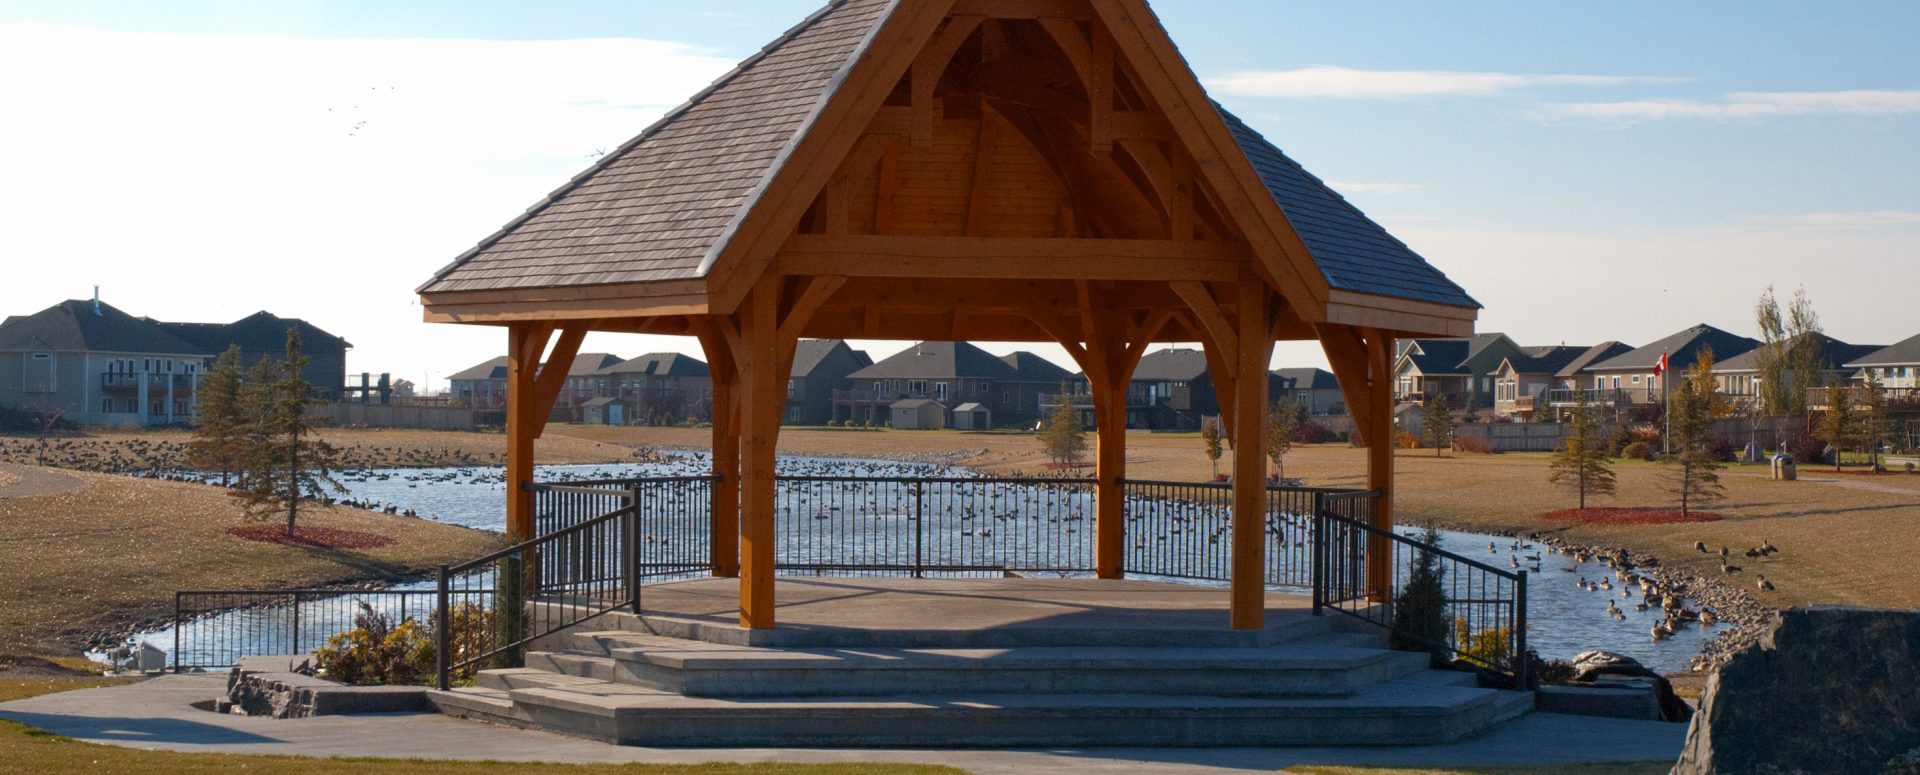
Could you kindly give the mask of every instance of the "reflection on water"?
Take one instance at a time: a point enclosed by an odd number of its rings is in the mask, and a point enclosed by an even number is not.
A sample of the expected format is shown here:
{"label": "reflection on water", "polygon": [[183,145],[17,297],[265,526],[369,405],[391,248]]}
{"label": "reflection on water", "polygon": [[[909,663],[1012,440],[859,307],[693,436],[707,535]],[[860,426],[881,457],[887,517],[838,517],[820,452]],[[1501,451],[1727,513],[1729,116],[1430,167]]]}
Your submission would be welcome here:
{"label": "reflection on water", "polygon": [[[1637,587],[1627,594],[1611,569],[1596,562],[1579,563],[1574,557],[1549,553],[1540,544],[1507,538],[1448,531],[1441,534],[1444,549],[1507,570],[1517,563],[1529,572],[1529,644],[1545,658],[1567,659],[1584,650],[1602,649],[1628,655],[1661,672],[1681,672],[1717,630],[1692,622],[1666,640],[1655,643],[1649,632],[1663,618],[1658,605],[1641,612]],[[424,519],[497,532],[504,528],[504,472],[498,468],[360,470],[339,476],[349,499],[414,512]],[[915,477],[970,475],[965,469],[927,464],[870,460],[782,457],[779,472],[785,475]],[[569,481],[704,474],[709,469],[705,453],[676,453],[657,463],[540,467],[541,481]],[[302,602],[303,646],[318,646],[327,633],[350,627],[353,608],[335,601]],[[175,635],[170,627],[138,637],[171,652]],[[399,615],[399,599],[367,594],[366,600]],[[219,615],[238,622],[259,620],[272,614],[247,611]],[[216,650],[217,644],[192,643],[183,637],[185,654]],[[1579,586],[1581,581],[1597,583],[1608,578],[1613,588],[1589,591]],[[1609,600],[1625,619],[1617,622],[1608,611]],[[431,581],[400,588],[432,589]],[[189,631],[214,631],[232,628],[208,627]]]}

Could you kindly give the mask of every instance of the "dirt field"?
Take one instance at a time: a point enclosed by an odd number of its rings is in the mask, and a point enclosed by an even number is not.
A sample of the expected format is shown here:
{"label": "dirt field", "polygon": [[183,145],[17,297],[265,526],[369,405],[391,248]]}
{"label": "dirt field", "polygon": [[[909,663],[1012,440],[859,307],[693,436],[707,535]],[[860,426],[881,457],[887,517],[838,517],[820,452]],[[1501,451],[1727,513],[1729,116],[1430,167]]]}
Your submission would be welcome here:
{"label": "dirt field", "polygon": [[[1652,554],[1666,563],[1718,575],[1718,547],[1729,546],[1744,572],[1729,581],[1753,590],[1762,603],[1774,606],[1831,603],[1893,607],[1920,607],[1920,575],[1911,569],[1920,552],[1920,475],[1856,476],[1803,468],[1800,482],[1772,482],[1762,466],[1732,467],[1722,473],[1729,497],[1711,508],[1727,518],[1721,522],[1649,526],[1574,526],[1540,520],[1538,514],[1574,506],[1571,496],[1547,483],[1549,456],[1543,453],[1484,455],[1453,453],[1438,459],[1429,451],[1404,451],[1397,457],[1398,511],[1402,523],[1434,522],[1489,531],[1554,531],[1574,542],[1611,545]],[[783,453],[818,455],[891,456],[968,453],[962,462],[987,472],[1039,472],[1047,460],[1032,434],[786,429],[779,440]],[[1196,434],[1134,433],[1129,435],[1128,476],[1141,479],[1204,480],[1212,473]],[[1365,482],[1364,451],[1340,444],[1298,447],[1286,458],[1286,474],[1317,486],[1362,486]],[[707,447],[708,430],[554,426],[548,435],[627,446]],[[1619,495],[1593,505],[1674,507],[1665,468],[1655,463],[1618,463]],[[1759,560],[1738,555],[1768,540],[1782,552]],[[1777,588],[1769,593],[1757,590],[1755,574],[1764,574]],[[1707,542],[1714,554],[1704,556],[1694,549],[1695,541]]]}
{"label": "dirt field", "polygon": [[0,565],[0,652],[77,654],[88,636],[170,614],[175,589],[295,587],[415,576],[441,563],[462,561],[488,552],[499,539],[484,533],[417,520],[346,509],[315,509],[301,524],[391,537],[393,544],[360,552],[272,545],[229,536],[227,529],[245,524],[238,503],[218,488],[81,472],[47,472],[79,480],[81,487],[51,494],[0,497],[0,548],[8,560]]}

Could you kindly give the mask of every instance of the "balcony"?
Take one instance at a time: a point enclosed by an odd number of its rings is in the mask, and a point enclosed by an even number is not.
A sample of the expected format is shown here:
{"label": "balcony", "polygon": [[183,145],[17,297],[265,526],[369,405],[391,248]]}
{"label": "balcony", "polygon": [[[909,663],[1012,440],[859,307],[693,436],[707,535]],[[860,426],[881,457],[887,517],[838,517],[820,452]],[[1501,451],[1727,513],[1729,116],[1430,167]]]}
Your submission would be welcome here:
{"label": "balcony", "polygon": [[1626,406],[1656,403],[1658,399],[1650,389],[1640,388],[1631,389],[1623,388],[1609,388],[1607,389],[1556,389],[1548,391],[1548,402],[1555,407],[1567,407],[1577,405],[1583,398],[1588,404],[1598,406]]}
{"label": "balcony", "polygon": [[946,396],[924,391],[899,390],[895,391],[856,390],[833,390],[832,400],[837,403],[875,403],[890,404],[897,401],[913,399],[926,399],[946,403],[950,400]]}

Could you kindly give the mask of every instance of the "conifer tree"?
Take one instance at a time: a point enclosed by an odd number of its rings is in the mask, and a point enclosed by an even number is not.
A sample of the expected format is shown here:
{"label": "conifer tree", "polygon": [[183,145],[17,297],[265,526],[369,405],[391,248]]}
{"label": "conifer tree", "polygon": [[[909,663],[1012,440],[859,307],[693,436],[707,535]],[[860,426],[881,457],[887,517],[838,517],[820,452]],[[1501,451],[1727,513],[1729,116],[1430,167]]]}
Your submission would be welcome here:
{"label": "conifer tree", "polygon": [[[1086,433],[1079,410],[1073,403],[1071,385],[1062,383],[1046,422],[1038,435],[1049,457],[1058,464],[1067,465],[1080,459],[1087,448]],[[1124,434],[1124,428],[1117,431]],[[1104,433],[1109,429],[1099,429]]]}
{"label": "conifer tree", "polygon": [[1389,647],[1395,650],[1429,653],[1432,666],[1444,664],[1448,656],[1448,638],[1451,629],[1444,583],[1444,571],[1440,568],[1439,557],[1428,547],[1437,547],[1441,538],[1436,529],[1429,525],[1423,534],[1407,579],[1392,607],[1392,624],[1389,634]]}
{"label": "conifer tree", "polygon": [[1436,395],[1427,405],[1423,422],[1423,437],[1435,449],[1436,457],[1440,457],[1451,443],[1456,421],[1444,397]]}
{"label": "conifer tree", "polygon": [[198,423],[188,450],[195,466],[205,472],[219,472],[221,487],[230,486],[234,477],[241,472],[248,455],[249,416],[242,402],[242,388],[246,377],[241,365],[241,350],[235,345],[218,356],[213,366],[198,382],[196,392]]}
{"label": "conifer tree", "polygon": [[1580,508],[1585,509],[1588,495],[1614,495],[1617,487],[1616,478],[1609,459],[1599,445],[1596,413],[1588,401],[1585,393],[1581,392],[1569,419],[1570,434],[1563,439],[1563,448],[1557,452],[1553,461],[1550,482],[1565,487],[1577,495]]}
{"label": "conifer tree", "polygon": [[1684,376],[1673,397],[1670,420],[1673,453],[1664,460],[1672,467],[1673,492],[1679,499],[1683,516],[1690,516],[1692,509],[1712,503],[1725,495],[1718,472],[1724,465],[1710,450],[1710,422],[1726,410],[1726,401],[1719,393],[1713,381],[1713,355],[1710,349],[1702,348],[1695,363]]}
{"label": "conifer tree", "polygon": [[254,411],[256,444],[248,467],[246,507],[250,518],[263,519],[285,514],[287,536],[294,536],[301,500],[325,498],[328,494],[346,491],[331,475],[338,458],[335,448],[317,437],[317,425],[307,414],[312,388],[301,375],[308,359],[301,354],[298,329],[288,329],[285,361],[275,362],[264,361],[255,370],[257,384],[249,385],[249,409]]}
{"label": "conifer tree", "polygon": [[1875,370],[1868,368],[1865,386],[1865,392],[1858,420],[1859,440],[1866,449],[1872,470],[1880,470],[1879,450],[1888,435],[1888,408],[1883,386]]}

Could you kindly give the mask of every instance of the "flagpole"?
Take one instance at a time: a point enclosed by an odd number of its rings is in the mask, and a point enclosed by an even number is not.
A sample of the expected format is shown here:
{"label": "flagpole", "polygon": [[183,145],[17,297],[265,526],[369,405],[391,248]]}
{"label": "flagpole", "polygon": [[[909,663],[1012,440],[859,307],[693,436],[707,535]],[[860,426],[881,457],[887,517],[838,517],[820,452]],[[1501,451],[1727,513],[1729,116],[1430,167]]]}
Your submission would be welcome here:
{"label": "flagpole", "polygon": [[1663,353],[1661,357],[1661,370],[1663,397],[1665,404],[1665,411],[1663,411],[1663,418],[1665,422],[1665,429],[1663,433],[1663,455],[1671,455],[1671,412],[1672,406],[1670,384],[1670,375],[1671,369],[1667,354]]}

